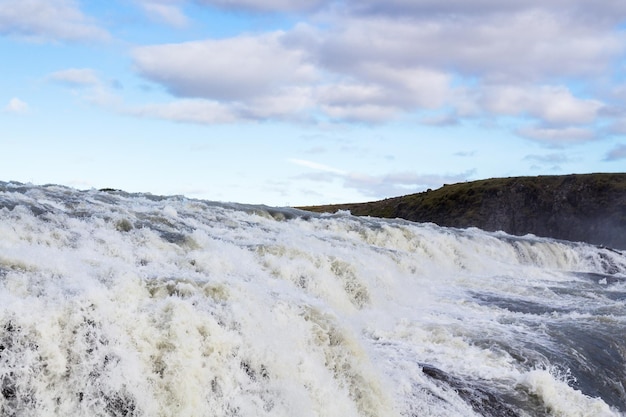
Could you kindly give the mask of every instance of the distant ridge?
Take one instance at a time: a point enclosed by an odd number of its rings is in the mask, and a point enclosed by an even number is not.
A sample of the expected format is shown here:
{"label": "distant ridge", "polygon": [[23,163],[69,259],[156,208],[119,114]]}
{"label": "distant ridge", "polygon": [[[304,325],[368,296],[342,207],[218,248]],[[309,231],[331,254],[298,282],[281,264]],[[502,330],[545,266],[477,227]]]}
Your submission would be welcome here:
{"label": "distant ridge", "polygon": [[317,212],[335,212],[339,210],[349,210],[354,215],[404,219],[417,222],[432,222],[442,226],[457,227],[475,227],[489,231],[501,230],[514,235],[534,234],[540,236],[573,241],[580,241],[620,249],[626,249],[626,173],[596,173],[549,176],[497,178],[447,185],[435,190],[372,202],[363,203],[300,207],[305,210]]}

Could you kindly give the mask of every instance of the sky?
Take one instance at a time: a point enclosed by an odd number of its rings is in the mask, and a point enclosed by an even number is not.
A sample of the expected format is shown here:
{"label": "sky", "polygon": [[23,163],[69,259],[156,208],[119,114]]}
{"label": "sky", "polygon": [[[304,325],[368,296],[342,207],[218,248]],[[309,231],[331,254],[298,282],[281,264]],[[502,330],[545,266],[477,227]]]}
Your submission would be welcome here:
{"label": "sky", "polygon": [[218,201],[288,206],[370,201],[437,188],[445,184],[497,177],[626,171],[626,2],[622,0],[257,0],[0,0],[0,181],[64,185],[79,189],[109,188]]}

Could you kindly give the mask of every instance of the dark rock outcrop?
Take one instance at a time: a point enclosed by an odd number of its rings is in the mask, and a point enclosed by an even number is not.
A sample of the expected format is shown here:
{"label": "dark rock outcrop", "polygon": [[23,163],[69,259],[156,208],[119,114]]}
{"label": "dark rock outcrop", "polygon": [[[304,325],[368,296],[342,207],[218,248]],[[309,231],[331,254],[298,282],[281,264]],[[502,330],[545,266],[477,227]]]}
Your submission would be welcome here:
{"label": "dark rock outcrop", "polygon": [[350,210],[353,215],[404,219],[419,222],[432,222],[442,226],[457,227],[476,227],[489,231],[501,230],[514,235],[532,234],[566,240],[581,241],[626,250],[626,173],[600,174],[499,178],[447,185],[435,190],[368,203],[346,204],[326,206],[303,207],[302,209],[319,212],[334,212],[338,210]]}

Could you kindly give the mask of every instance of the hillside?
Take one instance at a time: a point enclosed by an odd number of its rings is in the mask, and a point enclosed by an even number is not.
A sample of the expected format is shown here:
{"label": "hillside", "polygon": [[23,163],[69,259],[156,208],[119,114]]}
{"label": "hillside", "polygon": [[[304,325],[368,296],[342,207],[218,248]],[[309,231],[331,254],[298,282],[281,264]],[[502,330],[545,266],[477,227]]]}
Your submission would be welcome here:
{"label": "hillside", "polygon": [[418,222],[432,222],[442,226],[459,227],[476,227],[490,231],[501,230],[514,235],[532,234],[566,240],[581,241],[626,250],[626,173],[498,178],[448,185],[435,190],[372,202],[364,203],[300,207],[305,210],[317,212],[335,212],[339,210],[350,210],[353,215],[405,219]]}

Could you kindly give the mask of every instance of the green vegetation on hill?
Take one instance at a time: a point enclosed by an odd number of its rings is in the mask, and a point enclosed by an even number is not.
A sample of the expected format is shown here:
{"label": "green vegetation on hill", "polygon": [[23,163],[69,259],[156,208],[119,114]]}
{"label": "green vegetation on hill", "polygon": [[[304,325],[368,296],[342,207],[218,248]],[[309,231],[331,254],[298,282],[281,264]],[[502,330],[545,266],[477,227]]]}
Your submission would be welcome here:
{"label": "green vegetation on hill", "polygon": [[442,226],[457,227],[476,227],[490,231],[502,230],[513,235],[532,234],[566,240],[582,241],[626,250],[626,173],[599,173],[574,175],[498,178],[447,185],[435,190],[372,202],[363,203],[300,207],[305,210],[316,212],[335,212],[339,210],[349,210],[353,215],[403,219],[419,222],[432,222]]}

